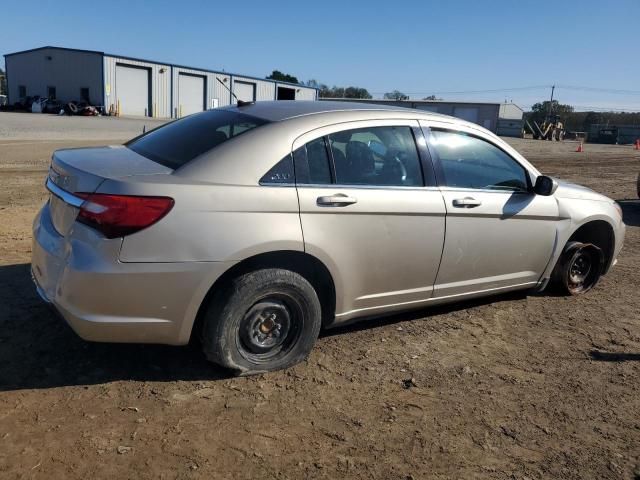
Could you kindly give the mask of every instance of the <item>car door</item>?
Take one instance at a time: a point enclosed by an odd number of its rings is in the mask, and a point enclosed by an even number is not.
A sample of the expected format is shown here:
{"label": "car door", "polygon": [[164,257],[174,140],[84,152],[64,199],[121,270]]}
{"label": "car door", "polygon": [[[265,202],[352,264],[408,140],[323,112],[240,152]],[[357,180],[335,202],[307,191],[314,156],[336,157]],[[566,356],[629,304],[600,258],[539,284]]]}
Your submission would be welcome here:
{"label": "car door", "polygon": [[532,286],[536,285],[550,260],[556,239],[557,225],[559,218],[558,206],[554,197],[539,196],[532,192],[532,176],[525,167],[489,136],[478,130],[429,121],[429,131],[425,130],[436,173],[446,206],[446,238],[434,294],[434,298]]}
{"label": "car door", "polygon": [[305,250],[325,263],[332,273],[336,288],[336,320],[340,322],[362,314],[379,313],[425,302],[431,297],[444,242],[445,210],[442,196],[435,184],[435,179],[424,137],[416,120],[351,122],[316,130],[297,139],[293,146],[296,180]]}

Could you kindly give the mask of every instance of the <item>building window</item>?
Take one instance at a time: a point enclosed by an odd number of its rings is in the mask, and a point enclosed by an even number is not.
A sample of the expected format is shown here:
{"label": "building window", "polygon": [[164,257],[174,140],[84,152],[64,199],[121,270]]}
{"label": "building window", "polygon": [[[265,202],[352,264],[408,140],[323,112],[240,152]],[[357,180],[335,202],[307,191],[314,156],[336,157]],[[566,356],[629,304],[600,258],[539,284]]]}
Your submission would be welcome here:
{"label": "building window", "polygon": [[47,89],[47,95],[49,99],[54,100],[56,99],[56,87],[54,86],[48,86]]}
{"label": "building window", "polygon": [[89,103],[90,103],[89,96],[89,89],[88,87],[84,87],[80,89],[80,96],[81,100],[86,102]]}
{"label": "building window", "polygon": [[26,87],[27,86],[21,85],[19,86],[18,87],[18,97],[20,98],[24,98],[27,96],[27,92]]}

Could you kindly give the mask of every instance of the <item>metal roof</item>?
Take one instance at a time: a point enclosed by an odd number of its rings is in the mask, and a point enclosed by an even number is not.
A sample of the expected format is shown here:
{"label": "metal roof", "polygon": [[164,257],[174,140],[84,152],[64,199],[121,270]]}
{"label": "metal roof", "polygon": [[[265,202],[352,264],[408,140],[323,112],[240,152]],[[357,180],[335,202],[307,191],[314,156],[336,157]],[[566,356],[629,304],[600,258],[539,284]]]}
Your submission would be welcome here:
{"label": "metal roof", "polygon": [[422,111],[396,106],[365,103],[338,101],[308,101],[293,100],[289,101],[263,101],[247,104],[240,106],[234,105],[223,108],[234,111],[262,118],[271,121],[279,121],[301,116],[344,111],[393,111],[405,113],[413,113],[418,112],[423,115],[428,113],[429,115],[444,116],[436,113]]}
{"label": "metal roof", "polygon": [[294,86],[300,88],[300,87],[309,89],[318,90],[318,88],[305,85],[270,79],[257,77],[249,75],[203,68],[170,63],[153,60],[127,56],[117,54],[107,53],[101,51],[77,49],[64,47],[52,46],[45,46],[6,54],[3,56],[6,57],[48,49],[85,53],[99,54],[99,55],[129,60],[156,64],[176,68],[195,70],[203,72],[212,73],[235,77],[239,77],[268,82]]}
{"label": "metal roof", "polygon": [[434,104],[458,104],[481,105],[492,105],[496,106],[500,105],[504,105],[504,103],[498,102],[475,101],[455,100],[418,100],[412,99],[406,100],[384,99],[356,99],[334,98],[323,97],[323,98],[318,99],[322,101],[330,101],[339,100],[345,102],[377,103],[381,105],[389,103],[390,104],[398,103],[415,104],[425,105]]}

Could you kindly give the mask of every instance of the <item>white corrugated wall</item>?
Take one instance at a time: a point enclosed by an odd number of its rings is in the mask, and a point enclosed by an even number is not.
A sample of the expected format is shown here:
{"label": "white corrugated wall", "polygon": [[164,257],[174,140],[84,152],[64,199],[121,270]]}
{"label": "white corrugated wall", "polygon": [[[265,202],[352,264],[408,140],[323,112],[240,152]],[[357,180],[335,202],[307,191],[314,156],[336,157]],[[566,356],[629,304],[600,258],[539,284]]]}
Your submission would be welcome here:
{"label": "white corrugated wall", "polygon": [[[232,89],[234,81],[246,82],[255,85],[256,101],[270,101],[276,99],[277,82],[202,70],[193,69],[119,57],[108,55],[104,55],[104,62],[105,106],[108,111],[111,106],[116,109],[118,100],[115,73],[117,64],[148,68],[151,73],[151,106],[152,116],[162,118],[175,118],[179,116],[178,93],[179,86],[178,75],[182,72],[206,77],[206,86],[207,108],[213,108],[215,98],[219,107],[226,106],[235,102],[228,89]],[[296,90],[296,100],[316,100],[316,90],[308,87],[282,84]],[[222,84],[217,79],[221,80]]]}
{"label": "white corrugated wall", "polygon": [[300,87],[296,92],[296,100],[317,100],[317,91],[314,89],[306,87]]}
{"label": "white corrugated wall", "polygon": [[249,77],[244,77],[233,75],[233,82],[237,81],[254,84],[256,87],[256,96],[255,101],[266,101],[275,99],[275,83],[267,81],[259,80],[254,79]]}

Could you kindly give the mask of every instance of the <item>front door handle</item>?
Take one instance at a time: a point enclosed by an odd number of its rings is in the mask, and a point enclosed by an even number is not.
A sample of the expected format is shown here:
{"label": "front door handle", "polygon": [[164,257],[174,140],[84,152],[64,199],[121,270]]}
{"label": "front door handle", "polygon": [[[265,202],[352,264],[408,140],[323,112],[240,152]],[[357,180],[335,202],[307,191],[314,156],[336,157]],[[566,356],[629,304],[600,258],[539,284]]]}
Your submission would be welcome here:
{"label": "front door handle", "polygon": [[472,197],[465,197],[460,199],[454,199],[452,202],[453,206],[457,208],[473,208],[481,205],[482,203],[481,201],[476,199]]}
{"label": "front door handle", "polygon": [[322,196],[317,198],[317,206],[339,207],[343,207],[357,203],[357,199],[343,194],[335,194],[330,196]]}

